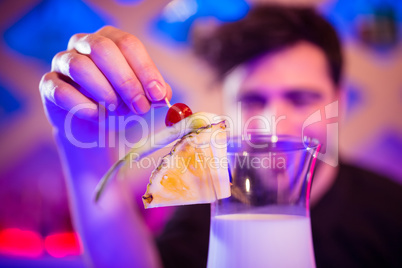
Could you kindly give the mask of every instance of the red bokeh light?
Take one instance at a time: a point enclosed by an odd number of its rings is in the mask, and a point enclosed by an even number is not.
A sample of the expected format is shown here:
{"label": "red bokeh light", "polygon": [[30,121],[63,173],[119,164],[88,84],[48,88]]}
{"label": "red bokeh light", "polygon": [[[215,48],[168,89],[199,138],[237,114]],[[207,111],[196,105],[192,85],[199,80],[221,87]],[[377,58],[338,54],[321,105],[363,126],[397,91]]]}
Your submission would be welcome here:
{"label": "red bokeh light", "polygon": [[37,232],[15,228],[0,230],[0,254],[12,256],[34,258],[42,257],[45,250],[50,256],[58,258],[69,256],[75,256],[79,255],[83,252],[79,236],[74,232],[58,233],[47,236],[45,239]]}
{"label": "red bokeh light", "polygon": [[82,249],[79,237],[76,233],[72,232],[68,232],[64,233],[59,233],[50,235],[45,238],[45,246],[46,250],[51,257],[61,258],[67,256],[75,255],[79,255],[82,253]]}
{"label": "red bokeh light", "polygon": [[41,236],[37,233],[33,231],[26,230],[22,230],[17,228],[12,228],[8,229],[0,230],[0,252],[1,254],[17,256],[26,257],[31,257],[33,258],[42,256],[44,250],[43,245],[43,240]]}

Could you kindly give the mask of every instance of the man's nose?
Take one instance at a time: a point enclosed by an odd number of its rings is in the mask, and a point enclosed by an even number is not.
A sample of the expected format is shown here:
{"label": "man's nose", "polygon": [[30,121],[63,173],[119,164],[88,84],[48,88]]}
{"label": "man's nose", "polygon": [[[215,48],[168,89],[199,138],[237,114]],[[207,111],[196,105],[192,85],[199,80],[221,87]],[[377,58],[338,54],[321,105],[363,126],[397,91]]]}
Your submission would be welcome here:
{"label": "man's nose", "polygon": [[298,125],[293,120],[295,116],[290,106],[282,101],[276,101],[267,106],[264,112],[264,116],[269,120],[271,126],[271,130],[273,135],[285,135],[298,136]]}

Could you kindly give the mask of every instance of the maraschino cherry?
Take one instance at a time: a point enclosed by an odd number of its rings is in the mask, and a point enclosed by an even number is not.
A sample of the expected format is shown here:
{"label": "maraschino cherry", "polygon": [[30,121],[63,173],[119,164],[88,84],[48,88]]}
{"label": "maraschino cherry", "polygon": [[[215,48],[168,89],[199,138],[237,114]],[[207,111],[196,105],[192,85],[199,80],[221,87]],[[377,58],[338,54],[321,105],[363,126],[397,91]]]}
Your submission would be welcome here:
{"label": "maraschino cherry", "polygon": [[182,103],[177,103],[171,106],[167,98],[165,100],[169,108],[165,120],[165,125],[168,127],[172,126],[183,119],[191,115],[192,113],[191,109],[186,105]]}

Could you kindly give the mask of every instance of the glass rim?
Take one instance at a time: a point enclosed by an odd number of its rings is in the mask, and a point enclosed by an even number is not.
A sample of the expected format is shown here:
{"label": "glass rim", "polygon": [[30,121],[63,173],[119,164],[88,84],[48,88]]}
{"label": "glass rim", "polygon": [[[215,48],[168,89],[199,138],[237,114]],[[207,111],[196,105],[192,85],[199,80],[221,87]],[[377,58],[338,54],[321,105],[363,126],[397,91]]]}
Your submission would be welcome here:
{"label": "glass rim", "polygon": [[251,147],[257,149],[269,149],[269,151],[284,152],[288,151],[311,150],[317,150],[321,145],[317,138],[311,138],[306,136],[302,137],[287,135],[274,135],[259,133],[250,133],[246,135],[233,135],[227,137],[228,153],[231,152],[230,148],[236,149],[242,148],[242,144],[246,144],[249,148]]}

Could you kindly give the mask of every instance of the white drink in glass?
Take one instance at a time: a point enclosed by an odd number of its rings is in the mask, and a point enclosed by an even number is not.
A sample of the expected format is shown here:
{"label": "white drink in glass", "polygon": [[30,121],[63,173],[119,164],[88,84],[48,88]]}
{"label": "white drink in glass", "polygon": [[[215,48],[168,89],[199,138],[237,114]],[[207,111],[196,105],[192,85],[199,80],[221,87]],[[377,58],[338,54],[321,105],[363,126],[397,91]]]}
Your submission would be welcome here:
{"label": "white drink in glass", "polygon": [[241,267],[250,267],[255,268],[262,267],[267,268],[271,267],[276,268],[311,268],[315,267],[313,248],[311,237],[311,233],[310,218],[305,216],[299,216],[275,214],[231,214],[227,215],[220,215],[212,217],[211,224],[208,263],[208,268]]}

